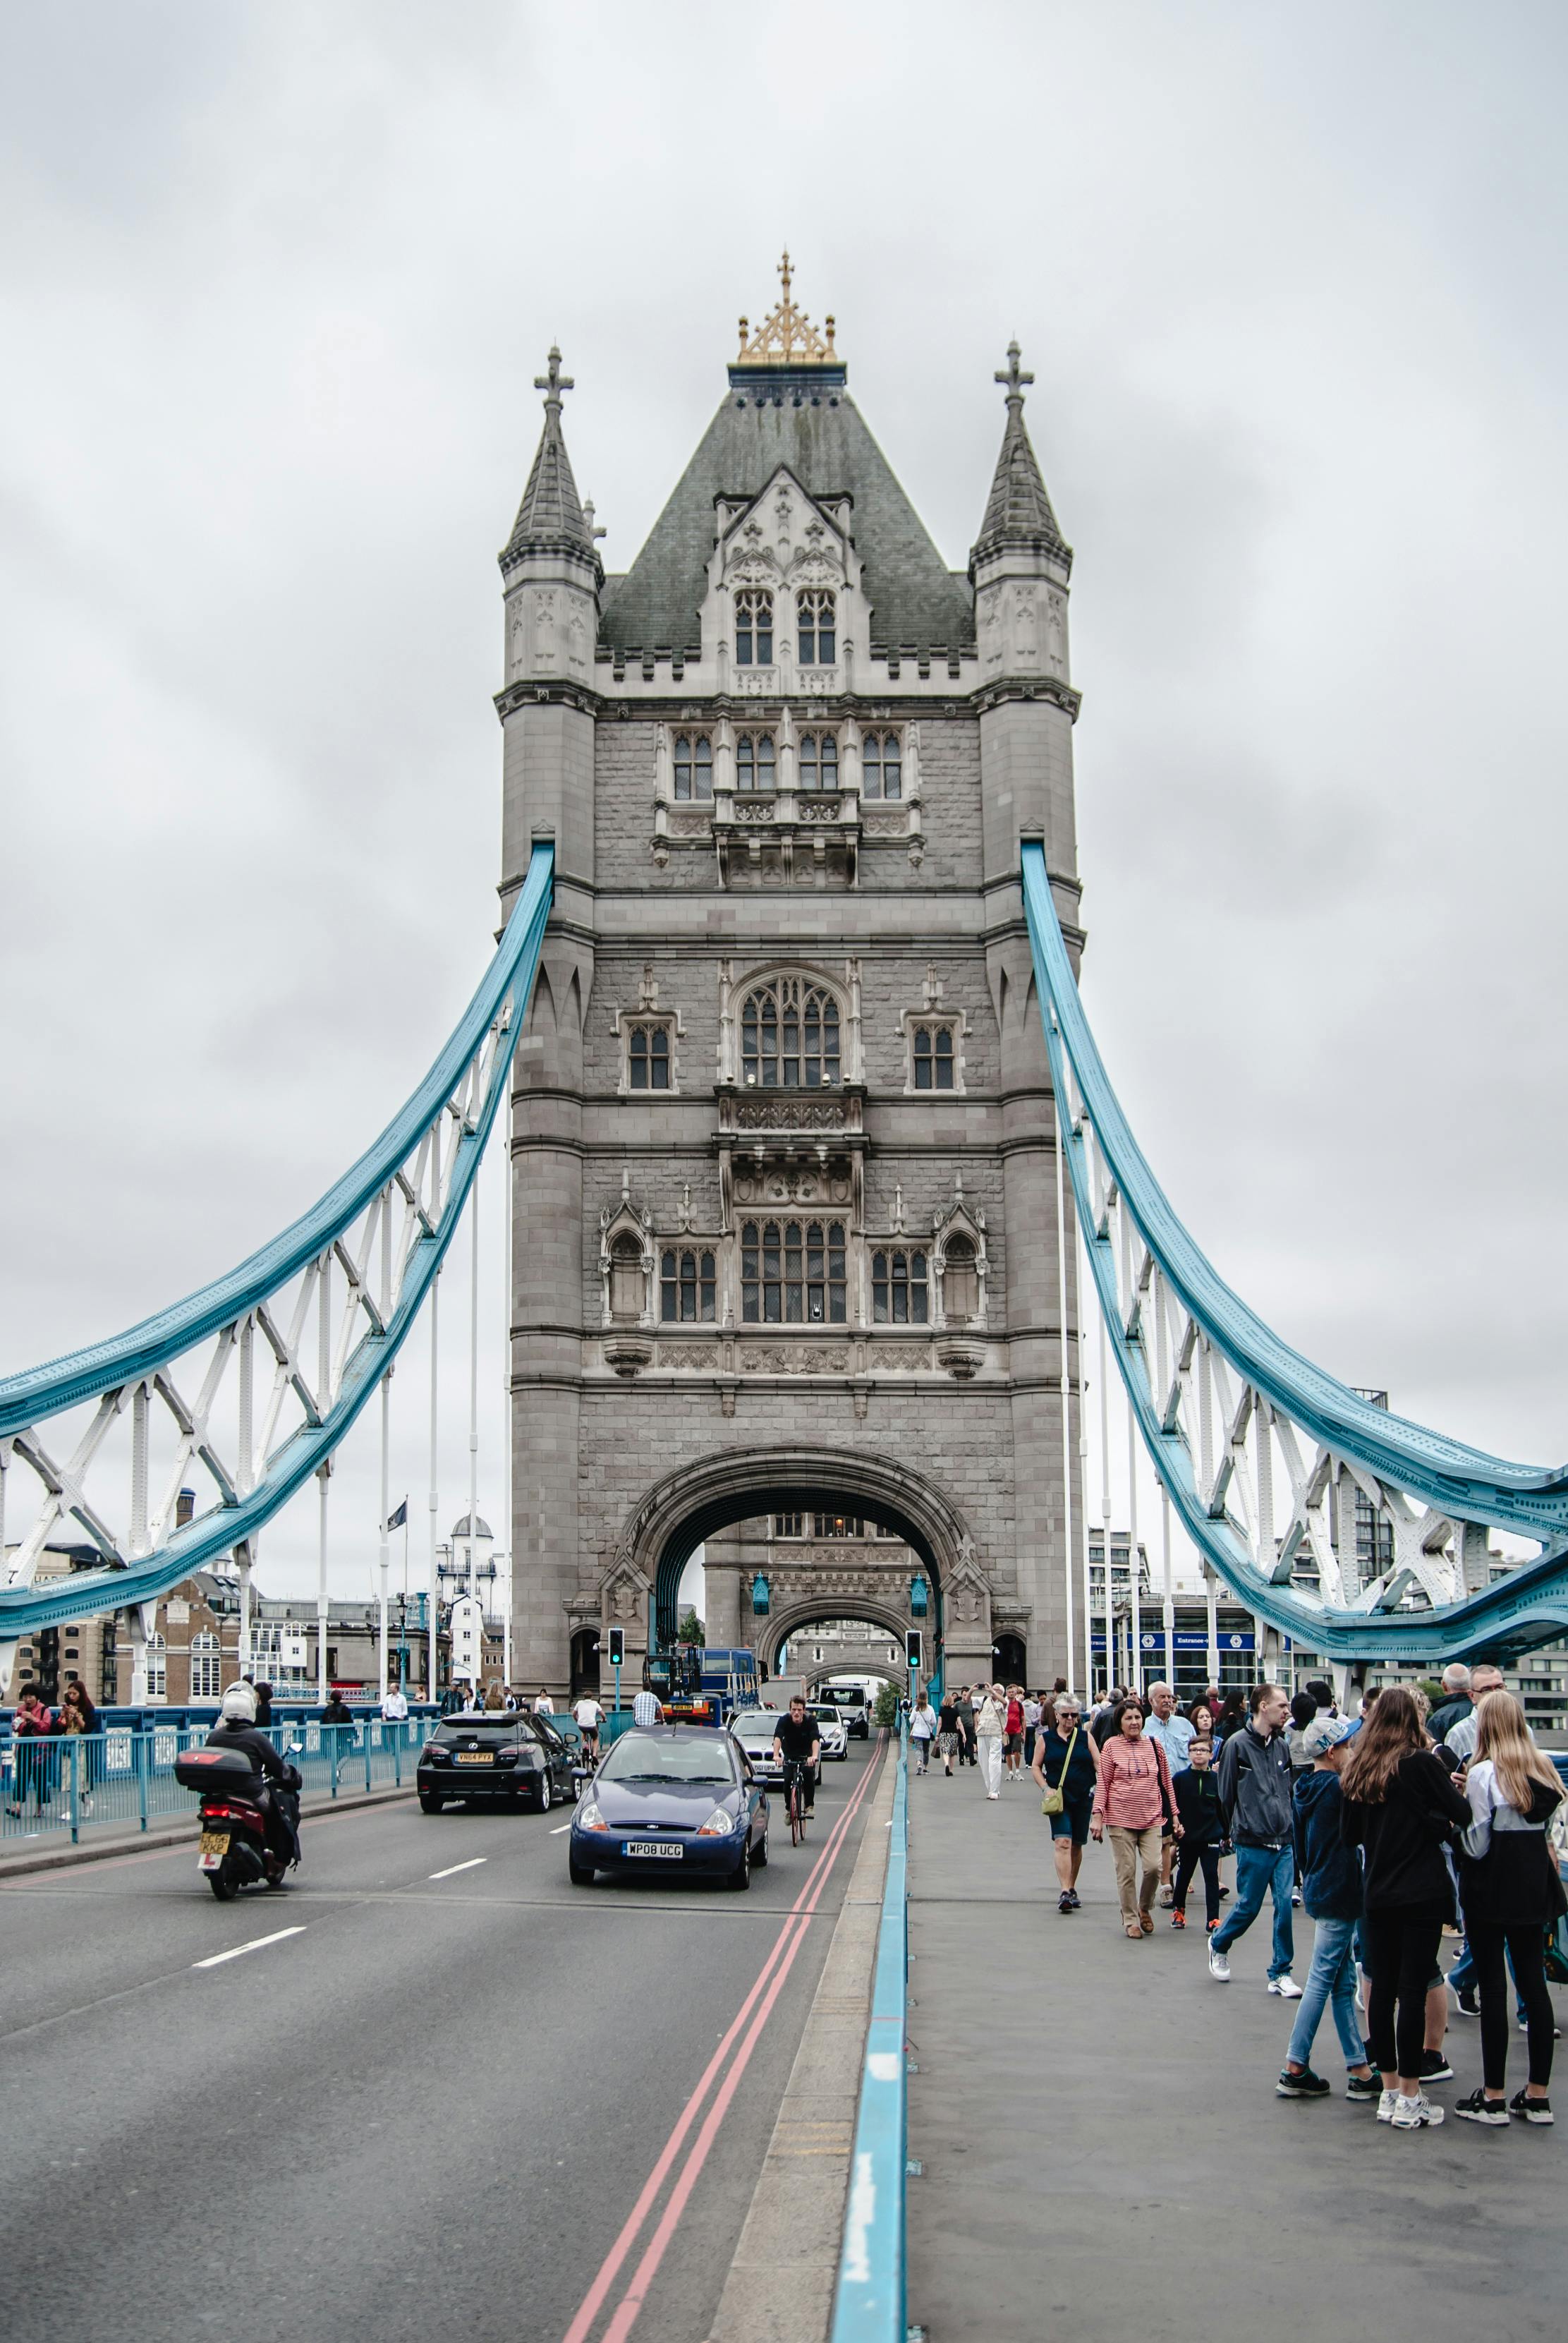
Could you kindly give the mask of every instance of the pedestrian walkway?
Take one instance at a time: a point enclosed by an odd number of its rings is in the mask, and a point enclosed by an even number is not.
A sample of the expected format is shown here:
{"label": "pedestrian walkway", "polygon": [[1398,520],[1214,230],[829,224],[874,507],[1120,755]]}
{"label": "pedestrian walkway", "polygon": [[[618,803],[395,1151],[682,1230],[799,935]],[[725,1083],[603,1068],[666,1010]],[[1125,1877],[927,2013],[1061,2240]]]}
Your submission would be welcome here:
{"label": "pedestrian walkway", "polygon": [[[923,2168],[909,2184],[909,2319],[933,2343],[1059,2331],[1079,2343],[1255,2343],[1261,2320],[1395,2343],[1494,2332],[1515,2343],[1556,2342],[1563,2328],[1561,2217],[1568,2160],[1568,2118],[1553,2129],[1494,2131],[1448,2119],[1439,2132],[1396,2134],[1341,2097],[1343,2072],[1326,2016],[1313,2062],[1336,2086],[1328,2102],[1281,2101],[1274,2091],[1294,2010],[1266,1993],[1267,1916],[1233,1947],[1229,1986],[1209,1977],[1199,1892],[1195,1926],[1178,1935],[1160,1910],[1154,1936],[1133,1944],[1121,1934],[1110,1852],[1089,1846],[1076,1916],[1059,1916],[1047,1827],[1032,1784],[988,1805],[977,1773],[910,1781],[910,2154]],[[1479,2026],[1456,2017],[1447,2042],[1456,2077],[1431,2093],[1446,2108],[1480,2080]],[[1313,1928],[1296,1914],[1297,1978],[1305,1979]],[[1523,2041],[1511,2036],[1509,2089],[1524,2080]]]}

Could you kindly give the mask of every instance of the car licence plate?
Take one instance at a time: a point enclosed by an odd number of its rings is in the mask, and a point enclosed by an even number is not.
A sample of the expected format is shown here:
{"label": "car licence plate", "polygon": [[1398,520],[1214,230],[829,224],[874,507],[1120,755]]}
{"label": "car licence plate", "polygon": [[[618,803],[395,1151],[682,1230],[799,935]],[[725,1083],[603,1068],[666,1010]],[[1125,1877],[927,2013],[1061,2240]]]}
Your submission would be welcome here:
{"label": "car licence plate", "polygon": [[200,1836],[198,1855],[198,1868],[204,1871],[214,1871],[220,1868],[229,1845],[228,1834],[222,1832],[204,1832]]}
{"label": "car licence plate", "polygon": [[684,1854],[684,1846],[678,1843],[638,1842],[625,1842],[622,1847],[623,1857],[681,1859]]}
{"label": "car licence plate", "polygon": [[490,1753],[481,1752],[461,1752],[457,1754],[457,1763],[460,1765],[491,1765],[494,1761]]}

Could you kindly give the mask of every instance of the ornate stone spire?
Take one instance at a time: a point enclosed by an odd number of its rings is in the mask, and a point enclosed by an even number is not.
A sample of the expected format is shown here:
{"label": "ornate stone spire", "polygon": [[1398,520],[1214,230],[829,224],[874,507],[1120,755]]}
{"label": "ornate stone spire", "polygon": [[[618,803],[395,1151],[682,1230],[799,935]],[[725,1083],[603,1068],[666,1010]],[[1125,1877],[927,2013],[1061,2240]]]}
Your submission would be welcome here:
{"label": "ornate stone spire", "polygon": [[994,379],[1006,387],[1007,417],[1002,442],[981,527],[971,558],[975,559],[1005,545],[1029,545],[1065,555],[1067,550],[1056,521],[1023,418],[1023,387],[1033,384],[1033,374],[1020,367],[1020,346],[1015,338],[1009,346],[1007,369],[997,373]]}
{"label": "ornate stone spire", "polygon": [[840,367],[842,363],[834,348],[835,320],[830,314],[825,320],[825,333],[819,332],[791,299],[793,273],[787,247],[777,270],[782,281],[782,297],[769,317],[749,339],[749,320],[743,317],[739,319],[739,349],[730,369],[756,367]]}
{"label": "ornate stone spire", "polygon": [[528,549],[569,548],[598,561],[594,542],[583,512],[561,430],[562,392],[573,388],[573,380],[561,375],[559,348],[552,345],[546,376],[535,379],[535,388],[545,391],[545,421],[540,441],[503,559]]}

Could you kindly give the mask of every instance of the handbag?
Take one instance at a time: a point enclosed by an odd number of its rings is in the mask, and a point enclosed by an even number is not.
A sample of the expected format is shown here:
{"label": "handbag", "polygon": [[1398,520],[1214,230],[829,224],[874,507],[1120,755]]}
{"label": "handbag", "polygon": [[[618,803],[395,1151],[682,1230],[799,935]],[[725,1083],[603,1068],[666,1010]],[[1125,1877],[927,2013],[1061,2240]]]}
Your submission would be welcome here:
{"label": "handbag", "polygon": [[1062,1814],[1065,1806],[1065,1782],[1080,1728],[1075,1726],[1069,1739],[1057,1785],[1047,1785],[1042,1800],[1041,1812],[1043,1815],[1051,1816]]}

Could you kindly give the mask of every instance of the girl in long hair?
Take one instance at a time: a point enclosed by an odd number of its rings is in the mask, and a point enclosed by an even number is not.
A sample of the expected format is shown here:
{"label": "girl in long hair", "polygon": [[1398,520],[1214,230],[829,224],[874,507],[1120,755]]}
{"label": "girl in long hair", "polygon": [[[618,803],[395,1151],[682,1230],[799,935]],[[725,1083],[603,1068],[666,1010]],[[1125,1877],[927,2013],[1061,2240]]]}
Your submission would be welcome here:
{"label": "girl in long hair", "polygon": [[1427,1990],[1437,1966],[1442,1926],[1453,1915],[1452,1885],[1442,1849],[1472,1818],[1471,1810],[1428,1745],[1418,1704],[1403,1686],[1382,1690],[1342,1775],[1342,1833],[1346,1844],[1363,1848],[1364,1943],[1371,1976],[1367,2017],[1372,2052],[1383,2081],[1377,2118],[1404,2129],[1432,2126],[1442,2121],[1442,2110],[1428,2101],[1420,2078]]}
{"label": "girl in long hair", "polygon": [[[1493,1691],[1479,1704],[1477,1750],[1465,1779],[1472,1820],[1461,1841],[1461,1880],[1465,1927],[1480,1989],[1483,2086],[1456,2104],[1455,2113],[1468,2120],[1506,2127],[1510,2112],[1534,2125],[1553,2122],[1548,2092],[1553,2057],[1553,2016],[1543,1968],[1544,1934],[1564,1909],[1563,1890],[1547,1836],[1548,1825],[1564,1795],[1561,1777],[1533,1741],[1520,1702],[1505,1691]],[[1504,2089],[1509,2024],[1506,1960],[1511,1967],[1527,2018],[1529,2082],[1509,2103]]]}

